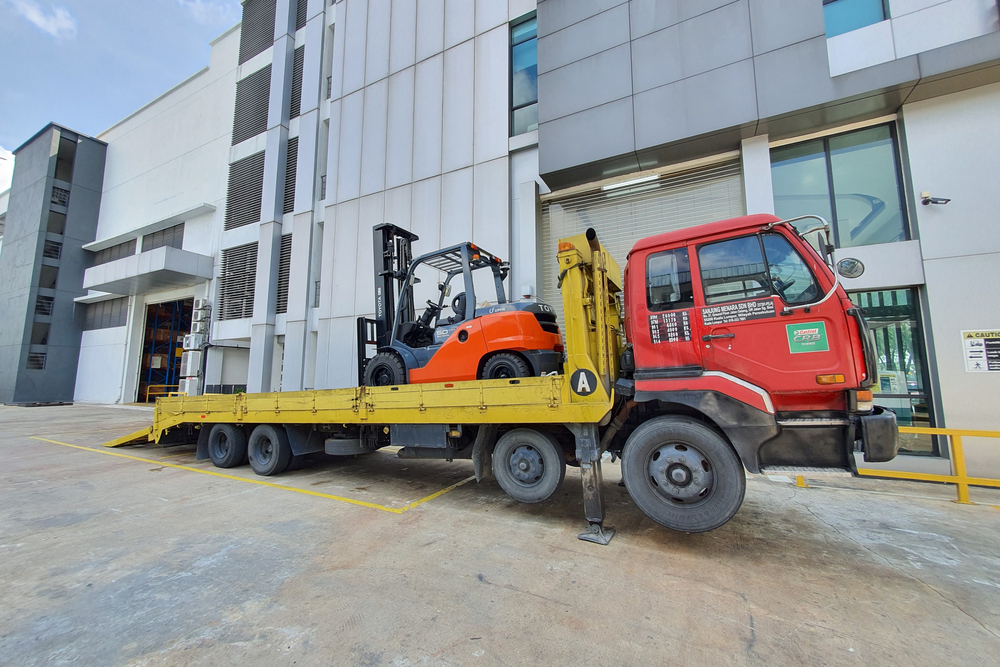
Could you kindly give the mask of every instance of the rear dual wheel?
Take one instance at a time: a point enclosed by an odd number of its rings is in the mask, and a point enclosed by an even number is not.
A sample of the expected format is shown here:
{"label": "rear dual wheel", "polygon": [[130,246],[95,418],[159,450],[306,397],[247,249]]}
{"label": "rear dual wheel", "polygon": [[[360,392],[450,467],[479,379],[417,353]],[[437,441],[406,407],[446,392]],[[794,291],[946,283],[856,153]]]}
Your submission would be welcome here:
{"label": "rear dual wheel", "polygon": [[259,475],[270,476],[283,472],[289,465],[292,458],[292,453],[289,440],[284,427],[265,424],[261,424],[254,429],[247,444],[248,455],[251,468]]}
{"label": "rear dual wheel", "polygon": [[725,524],[741,506],[745,492],[745,472],[741,462],[727,441],[715,430],[699,422],[683,417],[664,416],[653,419],[643,424],[632,433],[624,447],[622,458],[622,476],[629,494],[644,513],[659,524],[671,529],[690,533],[710,531]]}
{"label": "rear dual wheel", "polygon": [[498,440],[493,453],[493,472],[500,486],[514,499],[526,503],[536,503],[546,500],[559,488],[565,477],[566,463],[561,447],[551,435],[527,428],[520,428],[507,432]]}
{"label": "rear dual wheel", "polygon": [[244,464],[247,457],[247,440],[245,432],[242,427],[231,424],[214,424],[209,434],[208,447],[209,457],[215,466],[221,468],[232,468]]}

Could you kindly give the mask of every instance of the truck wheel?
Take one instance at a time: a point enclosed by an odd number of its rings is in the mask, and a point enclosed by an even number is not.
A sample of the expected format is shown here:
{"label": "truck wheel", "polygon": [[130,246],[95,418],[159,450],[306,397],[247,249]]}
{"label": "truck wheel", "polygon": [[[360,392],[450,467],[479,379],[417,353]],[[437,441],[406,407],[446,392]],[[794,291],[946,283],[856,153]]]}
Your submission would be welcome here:
{"label": "truck wheel", "polygon": [[528,365],[520,356],[510,353],[499,353],[487,359],[479,379],[498,379],[527,377],[531,375],[531,371]]}
{"label": "truck wheel", "polygon": [[208,449],[210,459],[215,466],[221,468],[231,468],[241,465],[246,462],[247,452],[247,442],[246,435],[242,427],[230,424],[215,424],[211,429],[209,436]]}
{"label": "truck wheel", "polygon": [[509,496],[523,503],[536,503],[547,499],[556,491],[564,480],[566,465],[562,450],[551,435],[530,429],[521,428],[507,432],[498,440],[493,453],[493,472],[500,485]]}
{"label": "truck wheel", "polygon": [[722,526],[735,514],[741,505],[745,494],[745,473],[740,460],[726,441],[712,429],[698,422],[683,417],[658,417],[643,424],[633,432],[625,444],[622,459],[622,476],[629,494],[642,511],[657,523],[674,530],[686,532],[705,532]]}
{"label": "truck wheel", "polygon": [[283,472],[288,466],[292,455],[290,444],[284,428],[261,423],[254,429],[249,439],[248,446],[248,455],[251,468],[259,475],[270,476]]}
{"label": "truck wheel", "polygon": [[390,352],[379,352],[366,364],[364,377],[366,386],[388,386],[405,384],[407,378],[406,369],[398,356]]}

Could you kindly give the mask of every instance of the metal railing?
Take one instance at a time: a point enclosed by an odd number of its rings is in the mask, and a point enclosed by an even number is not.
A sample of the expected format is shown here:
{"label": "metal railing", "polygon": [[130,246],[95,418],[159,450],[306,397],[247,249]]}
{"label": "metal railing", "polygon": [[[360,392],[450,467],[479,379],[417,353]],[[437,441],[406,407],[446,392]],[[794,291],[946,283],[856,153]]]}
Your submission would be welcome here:
{"label": "metal railing", "polygon": [[899,433],[905,433],[948,436],[950,443],[950,458],[952,475],[945,475],[888,470],[859,468],[857,473],[861,476],[878,477],[917,481],[943,482],[956,485],[957,495],[957,503],[970,504],[969,485],[1000,488],[1000,480],[987,478],[969,477],[967,473],[962,437],[977,437],[1000,438],[1000,431],[994,431],[940,428],[910,427],[900,426]]}
{"label": "metal railing", "polygon": [[172,385],[149,385],[146,389],[146,402],[148,402],[151,395],[152,396],[156,397],[169,396],[179,389],[179,385],[176,384]]}

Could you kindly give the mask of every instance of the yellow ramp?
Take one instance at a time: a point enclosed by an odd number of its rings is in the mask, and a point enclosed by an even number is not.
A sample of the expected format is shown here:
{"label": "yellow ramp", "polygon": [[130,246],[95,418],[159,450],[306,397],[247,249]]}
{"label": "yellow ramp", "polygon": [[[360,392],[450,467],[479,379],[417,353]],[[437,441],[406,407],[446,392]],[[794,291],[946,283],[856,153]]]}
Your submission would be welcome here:
{"label": "yellow ramp", "polygon": [[152,439],[152,434],[153,428],[150,426],[130,434],[102,444],[105,447],[117,447],[132,444],[138,444],[148,442]]}

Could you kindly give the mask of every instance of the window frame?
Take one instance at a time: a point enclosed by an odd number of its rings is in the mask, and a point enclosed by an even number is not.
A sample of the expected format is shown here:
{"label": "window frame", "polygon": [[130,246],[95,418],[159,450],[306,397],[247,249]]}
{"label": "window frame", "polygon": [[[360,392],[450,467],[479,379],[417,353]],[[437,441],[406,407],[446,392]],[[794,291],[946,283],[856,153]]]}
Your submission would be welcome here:
{"label": "window frame", "polygon": [[[647,255],[644,264],[644,278],[647,310],[651,313],[668,312],[684,310],[696,307],[694,273],[691,269],[690,251],[687,245],[655,251]],[[653,259],[668,254],[672,254],[677,252],[683,252],[687,258],[690,290],[691,300],[672,302],[665,304],[657,304],[652,301],[650,278],[650,264]],[[683,289],[678,292],[683,296]],[[682,272],[678,271],[678,279]],[[683,284],[679,279],[678,285]]]}
{"label": "window frame", "polygon": [[[509,137],[520,136],[534,130],[515,134],[514,120],[515,112],[539,103],[537,92],[534,102],[525,104],[515,107],[514,102],[514,63],[513,58],[514,48],[529,41],[535,40],[536,50],[535,54],[536,70],[536,82],[537,80],[537,11],[534,10],[508,23],[508,129]],[[534,37],[515,44],[513,40],[513,29],[532,20],[536,20],[536,33]]]}
{"label": "window frame", "polygon": [[[901,149],[897,121],[877,123],[863,127],[857,127],[841,132],[835,132],[818,137],[813,136],[775,146],[769,147],[769,160],[775,151],[812,142],[821,142],[826,173],[826,187],[831,218],[829,222],[834,245],[838,249],[865,246],[843,246],[841,242],[836,200],[837,192],[834,186],[833,164],[830,141],[837,138],[882,127],[888,128],[892,149],[893,163],[895,171],[896,183],[902,221],[903,237],[900,242],[910,241],[914,238],[902,162]],[[770,167],[773,172],[775,162],[771,158]],[[772,201],[776,194],[772,188]]]}

